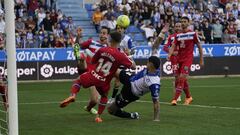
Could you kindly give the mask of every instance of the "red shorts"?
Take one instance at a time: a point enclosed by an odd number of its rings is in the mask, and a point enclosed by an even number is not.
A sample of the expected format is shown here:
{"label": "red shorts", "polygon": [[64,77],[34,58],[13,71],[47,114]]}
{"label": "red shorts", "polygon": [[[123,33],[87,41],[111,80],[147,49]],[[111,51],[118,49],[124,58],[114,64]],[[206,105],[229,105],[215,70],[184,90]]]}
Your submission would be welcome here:
{"label": "red shorts", "polygon": [[178,69],[177,74],[184,74],[188,75],[192,64],[192,59],[187,59],[189,60],[179,61],[178,62]]}
{"label": "red shorts", "polygon": [[170,59],[172,70],[174,75],[177,75],[178,73],[178,63],[177,56],[171,56]]}
{"label": "red shorts", "polygon": [[92,75],[91,72],[84,72],[86,73],[82,74],[76,82],[80,85],[85,88],[88,88],[92,86],[95,86],[97,90],[99,93],[100,94],[104,93],[108,93],[108,92],[110,88],[110,82],[108,83],[109,82],[104,82],[99,80]]}

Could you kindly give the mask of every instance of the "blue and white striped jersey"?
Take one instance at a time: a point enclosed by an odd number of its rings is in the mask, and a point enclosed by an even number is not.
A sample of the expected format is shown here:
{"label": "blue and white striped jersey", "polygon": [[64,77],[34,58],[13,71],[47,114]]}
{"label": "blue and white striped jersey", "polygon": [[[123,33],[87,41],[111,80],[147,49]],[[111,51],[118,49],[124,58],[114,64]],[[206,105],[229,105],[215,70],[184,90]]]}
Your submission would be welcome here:
{"label": "blue and white striped jersey", "polygon": [[132,93],[136,96],[140,97],[149,92],[151,92],[152,99],[155,100],[159,98],[160,84],[160,70],[158,70],[154,73],[148,73],[148,71],[146,68],[144,69],[135,75],[130,78]]}
{"label": "blue and white striped jersey", "polygon": [[123,51],[127,49],[132,50],[136,47],[133,45],[131,37],[125,34],[120,44],[120,50]]}

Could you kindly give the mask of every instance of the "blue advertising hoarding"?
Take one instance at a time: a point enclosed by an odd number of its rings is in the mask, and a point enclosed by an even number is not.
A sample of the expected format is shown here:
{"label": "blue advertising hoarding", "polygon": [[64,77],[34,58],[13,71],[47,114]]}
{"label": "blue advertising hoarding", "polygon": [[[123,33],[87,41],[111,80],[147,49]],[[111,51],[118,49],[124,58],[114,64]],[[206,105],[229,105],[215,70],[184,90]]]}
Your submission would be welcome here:
{"label": "blue advertising hoarding", "polygon": [[[16,57],[18,62],[32,62],[41,61],[39,62],[48,61],[62,61],[75,60],[73,53],[72,48],[50,48],[46,49],[40,48],[36,48],[38,49],[17,49]],[[205,57],[215,57],[236,56],[240,56],[240,44],[221,44],[217,45],[203,45],[203,52]],[[136,52],[134,56],[134,59],[147,59],[151,54],[151,48],[147,46],[139,46],[136,48]],[[162,50],[162,46],[161,46],[158,51],[160,57],[165,58],[166,58],[167,54],[167,53]],[[6,52],[2,51],[0,51],[0,62],[2,62],[6,60]],[[194,55],[196,58],[199,54],[198,53],[198,48],[195,47],[194,51]]]}

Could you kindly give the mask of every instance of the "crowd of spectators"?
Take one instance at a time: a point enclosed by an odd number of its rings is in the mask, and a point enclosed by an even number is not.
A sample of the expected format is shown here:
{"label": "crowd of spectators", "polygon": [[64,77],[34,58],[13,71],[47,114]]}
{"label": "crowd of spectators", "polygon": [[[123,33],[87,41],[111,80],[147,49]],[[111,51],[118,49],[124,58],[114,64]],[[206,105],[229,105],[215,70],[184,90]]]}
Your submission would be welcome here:
{"label": "crowd of spectators", "polygon": [[[92,15],[92,21],[97,33],[99,32],[99,28],[103,26],[109,27],[112,30],[116,29],[116,20],[119,15],[125,14],[129,16],[131,21],[131,25],[134,25],[140,29],[146,37],[150,46],[166,23],[170,23],[170,34],[175,23],[183,16],[188,16],[191,21],[190,29],[197,31],[202,43],[212,44],[213,43],[219,44],[220,43],[239,43],[240,35],[240,0],[102,0],[98,3],[94,3],[92,7],[95,11]],[[65,16],[60,9],[56,9],[56,0],[15,0],[15,15],[16,37],[16,48],[37,48],[60,47],[68,47],[73,43],[76,26],[73,21],[71,16]],[[5,24],[4,7],[4,0],[0,0],[0,50],[4,47]]]}
{"label": "crowd of spectators", "polygon": [[156,37],[160,32],[163,27],[166,23],[170,23],[170,34],[175,23],[179,21],[182,16],[186,16],[191,20],[191,25],[189,28],[197,32],[202,43],[210,44],[229,43],[239,43],[240,35],[240,0],[117,0],[113,1],[109,0],[101,0],[100,4],[99,2],[92,6],[96,10],[93,14],[93,22],[97,31],[102,26],[107,26],[111,29],[115,29],[116,25],[116,19],[119,15],[124,14],[129,15],[132,24],[143,30],[144,33],[149,42],[149,46],[154,41]]}
{"label": "crowd of spectators", "polygon": [[[14,8],[15,12],[15,16],[16,48],[44,48],[57,47],[55,48],[62,47],[68,47],[72,42],[74,37],[73,32],[76,28],[75,24],[74,24],[71,16],[65,16],[61,11],[56,9],[56,0],[15,0],[15,6]],[[1,45],[2,41],[4,41],[5,30],[4,11],[4,7],[3,0],[1,0],[0,9],[0,48],[4,48]]]}

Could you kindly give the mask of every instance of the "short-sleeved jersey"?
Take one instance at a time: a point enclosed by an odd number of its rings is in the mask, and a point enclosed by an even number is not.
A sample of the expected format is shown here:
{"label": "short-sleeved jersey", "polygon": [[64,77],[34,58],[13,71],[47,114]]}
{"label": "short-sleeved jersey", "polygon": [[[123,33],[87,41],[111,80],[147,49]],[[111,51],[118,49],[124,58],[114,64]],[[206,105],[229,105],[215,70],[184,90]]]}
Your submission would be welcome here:
{"label": "short-sleeved jersey", "polygon": [[132,65],[132,61],[128,58],[126,54],[121,52],[116,48],[110,47],[102,47],[104,48],[100,48],[93,57],[92,59],[92,63],[95,64],[95,68],[91,70],[90,71],[92,75],[102,83],[110,83],[111,79],[114,77],[115,73],[120,66],[125,66],[123,67],[130,68]]}
{"label": "short-sleeved jersey", "polygon": [[[168,53],[169,51],[169,46],[170,48],[172,44],[177,34],[178,33],[174,33],[174,34],[169,35],[167,40],[166,41],[164,45],[163,50]],[[175,47],[174,51],[177,51],[178,49],[179,48]]]}
{"label": "short-sleeved jersey", "polygon": [[194,45],[200,42],[196,33],[196,32],[189,30],[187,32],[183,32],[176,35],[174,42],[175,46],[179,48],[178,53],[178,61],[183,61],[193,59],[193,55]]}
{"label": "short-sleeved jersey", "polygon": [[124,35],[124,36],[120,44],[120,49],[121,51],[125,51],[127,49],[131,50],[135,49],[135,46],[133,45],[131,37],[127,35]]}
{"label": "short-sleeved jersey", "polygon": [[160,70],[158,70],[154,73],[148,73],[148,71],[145,67],[145,69],[141,71],[135,75],[130,78],[132,93],[136,96],[142,96],[147,93],[150,92],[151,92],[152,99],[156,99],[155,100],[159,98],[160,84]]}
{"label": "short-sleeved jersey", "polygon": [[[90,39],[82,43],[81,44],[81,49],[87,50],[85,49],[91,50],[87,53],[91,53],[92,54],[88,54],[91,55],[93,56],[97,51],[97,50],[103,47],[104,47],[108,46],[105,44],[101,44],[98,42],[91,39]],[[89,56],[86,57],[86,61],[89,65],[91,62],[91,57]]]}

